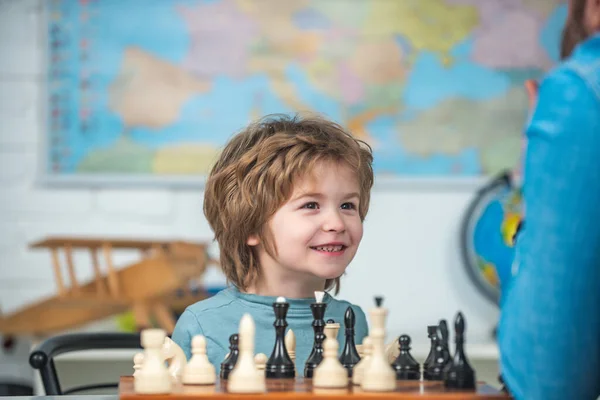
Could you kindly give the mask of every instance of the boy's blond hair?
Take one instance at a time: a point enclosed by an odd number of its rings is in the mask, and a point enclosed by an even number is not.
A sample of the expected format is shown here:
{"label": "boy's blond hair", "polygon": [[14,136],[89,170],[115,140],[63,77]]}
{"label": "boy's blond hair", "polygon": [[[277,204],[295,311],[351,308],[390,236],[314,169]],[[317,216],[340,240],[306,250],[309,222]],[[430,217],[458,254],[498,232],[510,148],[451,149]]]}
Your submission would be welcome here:
{"label": "boy's blond hair", "polygon": [[[373,185],[372,152],[369,144],[356,139],[339,125],[317,116],[301,116],[271,115],[251,124],[229,141],[210,173],[205,186],[204,213],[213,231],[220,248],[220,264],[228,281],[243,290],[253,283],[260,273],[258,257],[254,247],[248,245],[247,241],[251,235],[257,235],[266,252],[273,257],[276,253],[267,223],[272,216],[292,196],[293,184],[299,179],[313,172],[314,166],[324,161],[343,163],[355,171],[360,186],[360,200],[358,209],[361,220],[365,219],[369,206],[371,189]],[[339,277],[326,281],[325,289],[339,291]]]}

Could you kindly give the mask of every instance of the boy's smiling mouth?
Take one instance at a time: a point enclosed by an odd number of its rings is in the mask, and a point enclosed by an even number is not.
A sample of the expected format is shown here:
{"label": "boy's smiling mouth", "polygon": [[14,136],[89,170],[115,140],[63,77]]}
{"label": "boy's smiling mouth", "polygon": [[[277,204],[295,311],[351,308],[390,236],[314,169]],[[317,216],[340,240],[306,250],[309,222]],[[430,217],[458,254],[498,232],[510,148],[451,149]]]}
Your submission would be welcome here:
{"label": "boy's smiling mouth", "polygon": [[326,244],[315,246],[310,246],[311,249],[321,252],[333,253],[337,253],[341,252],[347,248],[347,246],[343,244],[337,243],[328,243],[330,244]]}

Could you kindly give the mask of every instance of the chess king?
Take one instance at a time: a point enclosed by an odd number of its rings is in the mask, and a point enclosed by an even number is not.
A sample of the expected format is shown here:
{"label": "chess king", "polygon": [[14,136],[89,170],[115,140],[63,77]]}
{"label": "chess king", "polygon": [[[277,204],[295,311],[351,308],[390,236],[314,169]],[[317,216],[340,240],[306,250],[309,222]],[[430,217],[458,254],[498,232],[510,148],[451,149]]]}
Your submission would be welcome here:
{"label": "chess king", "polygon": [[[228,287],[212,297],[187,307],[177,322],[172,337],[190,359],[192,338],[197,335],[205,336],[209,360],[218,370],[229,351],[231,335],[238,333],[238,327],[243,314],[250,314],[255,324],[255,352],[267,354],[281,353],[281,327],[274,327],[275,315],[273,307],[279,297],[286,298],[286,330],[293,330],[296,339],[294,375],[302,376],[310,353],[312,362],[319,358],[322,347],[313,348],[321,328],[315,325],[313,311],[320,308],[323,320],[343,321],[347,308],[351,307],[354,317],[354,342],[360,344],[368,333],[366,317],[361,307],[333,298],[327,291],[338,293],[341,277],[354,257],[363,236],[363,222],[369,209],[370,193],[373,184],[372,153],[370,147],[337,124],[317,116],[297,116],[276,115],[266,117],[244,128],[228,142],[210,173],[205,186],[204,212],[220,247],[220,263],[229,283]],[[290,368],[272,365],[272,359],[267,365],[267,373],[284,376],[291,374]],[[341,349],[345,340],[343,330],[336,337]],[[314,292],[321,292],[320,305],[316,305]],[[277,357],[287,362],[289,357]]]}

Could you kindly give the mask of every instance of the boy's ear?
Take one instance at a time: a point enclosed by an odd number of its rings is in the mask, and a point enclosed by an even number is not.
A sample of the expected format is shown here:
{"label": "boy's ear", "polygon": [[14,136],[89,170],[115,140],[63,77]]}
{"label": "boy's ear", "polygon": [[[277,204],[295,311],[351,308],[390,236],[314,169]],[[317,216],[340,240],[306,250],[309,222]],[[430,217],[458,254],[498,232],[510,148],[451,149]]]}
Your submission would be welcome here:
{"label": "boy's ear", "polygon": [[247,240],[247,245],[252,246],[256,246],[258,245],[260,241],[258,235],[253,234],[249,236]]}

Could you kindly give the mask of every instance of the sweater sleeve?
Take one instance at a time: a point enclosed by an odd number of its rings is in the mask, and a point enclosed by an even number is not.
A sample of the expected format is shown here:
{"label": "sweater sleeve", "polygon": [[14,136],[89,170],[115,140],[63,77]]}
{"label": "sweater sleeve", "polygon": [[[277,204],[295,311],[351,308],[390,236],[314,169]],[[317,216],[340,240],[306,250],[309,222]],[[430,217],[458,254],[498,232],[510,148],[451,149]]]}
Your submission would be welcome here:
{"label": "sweater sleeve", "polygon": [[524,189],[525,225],[517,240],[512,280],[503,288],[498,339],[501,357],[501,373],[509,389],[517,400],[594,399],[600,394],[600,288],[600,107],[598,95],[580,76],[565,68],[551,74],[541,85],[538,103],[527,130],[527,149],[524,164]]}

